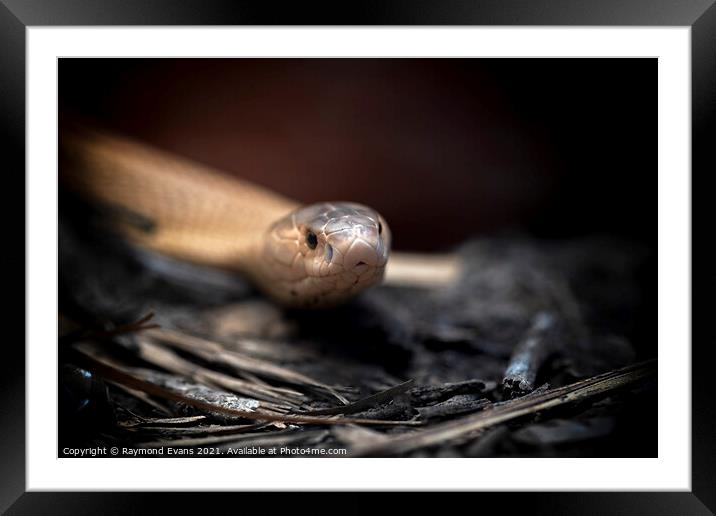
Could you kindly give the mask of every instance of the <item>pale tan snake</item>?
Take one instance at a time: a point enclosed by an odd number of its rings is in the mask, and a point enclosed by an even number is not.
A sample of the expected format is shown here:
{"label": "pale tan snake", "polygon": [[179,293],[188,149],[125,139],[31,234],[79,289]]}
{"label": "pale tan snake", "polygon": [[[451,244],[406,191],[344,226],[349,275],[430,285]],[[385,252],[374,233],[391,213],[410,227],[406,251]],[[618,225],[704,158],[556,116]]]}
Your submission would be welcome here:
{"label": "pale tan snake", "polygon": [[331,202],[304,206],[258,185],[228,176],[203,165],[108,132],[77,127],[60,135],[60,181],[63,187],[94,202],[150,221],[149,228],[134,224],[126,217],[114,217],[113,225],[130,241],[154,251],[187,261],[236,271],[246,276],[264,293],[283,305],[303,307],[318,307],[336,304],[381,281],[388,261],[391,239],[389,227],[383,217],[369,207],[349,202]]}

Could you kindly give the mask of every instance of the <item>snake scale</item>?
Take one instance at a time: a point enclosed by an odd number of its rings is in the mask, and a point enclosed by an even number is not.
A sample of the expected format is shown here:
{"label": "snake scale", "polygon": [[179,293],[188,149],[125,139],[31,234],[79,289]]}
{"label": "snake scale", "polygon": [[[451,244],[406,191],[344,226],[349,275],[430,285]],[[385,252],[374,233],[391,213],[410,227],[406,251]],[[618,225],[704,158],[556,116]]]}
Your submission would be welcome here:
{"label": "snake scale", "polygon": [[[352,202],[333,202],[304,205],[250,182],[228,176],[209,167],[112,133],[92,127],[74,127],[61,131],[59,177],[61,186],[95,204],[112,208],[111,212],[129,214],[134,217],[118,216],[112,218],[112,227],[134,244],[179,259],[238,272],[250,279],[264,293],[282,305],[297,307],[321,307],[335,305],[382,280],[390,252],[391,234],[385,219],[372,208]],[[148,224],[137,224],[135,220],[145,220]]]}

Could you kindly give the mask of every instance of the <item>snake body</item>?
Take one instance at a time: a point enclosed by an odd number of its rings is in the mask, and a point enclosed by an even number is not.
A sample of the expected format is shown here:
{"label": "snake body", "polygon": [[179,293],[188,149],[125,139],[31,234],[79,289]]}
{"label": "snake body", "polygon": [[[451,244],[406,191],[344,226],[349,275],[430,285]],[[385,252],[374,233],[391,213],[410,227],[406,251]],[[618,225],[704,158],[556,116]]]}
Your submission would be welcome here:
{"label": "snake body", "polygon": [[133,243],[168,256],[200,264],[236,271],[246,276],[263,292],[283,305],[301,307],[321,307],[339,303],[382,280],[390,249],[390,232],[386,221],[374,210],[361,204],[345,202],[318,203],[306,206],[250,182],[229,177],[211,168],[112,133],[87,128],[62,131],[60,138],[60,182],[65,189],[113,212],[112,226]]}

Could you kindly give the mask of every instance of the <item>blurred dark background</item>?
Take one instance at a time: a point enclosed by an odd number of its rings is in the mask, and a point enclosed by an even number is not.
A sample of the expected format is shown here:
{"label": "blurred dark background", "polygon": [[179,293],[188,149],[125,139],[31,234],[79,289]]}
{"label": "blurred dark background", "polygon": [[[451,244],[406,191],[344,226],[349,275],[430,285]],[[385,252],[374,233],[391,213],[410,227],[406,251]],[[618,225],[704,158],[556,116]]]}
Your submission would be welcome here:
{"label": "blurred dark background", "polygon": [[369,204],[383,213],[392,227],[396,249],[432,251],[448,248],[471,236],[516,230],[544,238],[567,238],[598,234],[614,236],[656,248],[657,100],[657,59],[60,59],[59,94],[61,113],[71,112],[93,117],[109,128],[264,185],[301,201],[350,200]]}

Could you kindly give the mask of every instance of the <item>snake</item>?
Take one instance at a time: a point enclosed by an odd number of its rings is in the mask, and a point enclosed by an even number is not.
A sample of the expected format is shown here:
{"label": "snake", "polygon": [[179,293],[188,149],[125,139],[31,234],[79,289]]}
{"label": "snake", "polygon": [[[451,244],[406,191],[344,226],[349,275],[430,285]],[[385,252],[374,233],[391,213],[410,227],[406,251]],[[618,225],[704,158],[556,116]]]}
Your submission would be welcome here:
{"label": "snake", "polygon": [[306,205],[244,179],[231,176],[214,168],[105,129],[91,126],[73,126],[60,132],[58,176],[61,188],[111,212],[110,227],[134,245],[177,259],[227,270],[243,275],[268,297],[286,307],[319,308],[340,304],[382,281],[390,253],[391,233],[386,220],[373,208],[354,202],[324,202]]}

